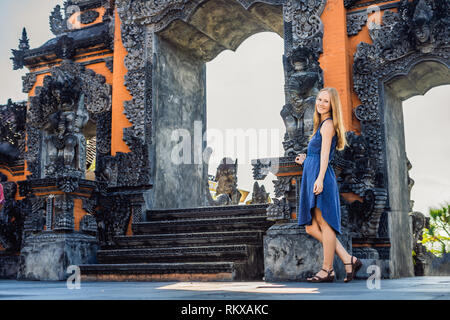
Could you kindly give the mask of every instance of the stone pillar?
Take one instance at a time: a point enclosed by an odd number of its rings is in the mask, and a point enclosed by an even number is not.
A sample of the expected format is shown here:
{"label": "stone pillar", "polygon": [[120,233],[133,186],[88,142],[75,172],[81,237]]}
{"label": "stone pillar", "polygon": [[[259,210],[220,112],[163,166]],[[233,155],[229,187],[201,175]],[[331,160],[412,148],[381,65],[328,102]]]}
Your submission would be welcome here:
{"label": "stone pillar", "polygon": [[203,160],[203,152],[205,145],[203,138],[206,128],[206,64],[185,49],[179,47],[159,36],[154,35],[155,60],[153,66],[154,136],[154,144],[152,145],[154,157],[154,187],[150,192],[150,199],[153,208],[176,208],[204,206],[204,190],[207,179],[207,167]]}
{"label": "stone pillar", "polygon": [[95,189],[95,182],[82,179],[78,180],[75,188],[69,192],[62,192],[58,187],[57,179],[46,178],[24,181],[19,184],[21,195],[26,191],[26,197],[33,200],[25,218],[24,225],[23,245],[20,254],[18,273],[17,278],[21,280],[65,280],[70,275],[65,272],[70,265],[91,264],[96,262],[96,255],[98,248],[98,241],[96,235],[92,231],[75,224],[74,207],[75,198],[89,199]]}

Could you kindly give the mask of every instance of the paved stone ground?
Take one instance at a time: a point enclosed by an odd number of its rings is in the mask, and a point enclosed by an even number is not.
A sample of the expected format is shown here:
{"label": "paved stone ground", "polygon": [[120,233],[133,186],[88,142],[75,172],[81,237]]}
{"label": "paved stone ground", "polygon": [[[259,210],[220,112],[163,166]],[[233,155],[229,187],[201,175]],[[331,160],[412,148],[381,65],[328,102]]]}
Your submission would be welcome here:
{"label": "paved stone ground", "polygon": [[450,277],[412,277],[414,278],[391,279],[381,279],[378,288],[369,289],[377,283],[358,280],[347,283],[340,282],[315,284],[300,282],[215,282],[80,282],[80,289],[68,289],[66,282],[50,282],[30,281],[0,280],[0,300],[241,300],[400,300],[450,300]]}

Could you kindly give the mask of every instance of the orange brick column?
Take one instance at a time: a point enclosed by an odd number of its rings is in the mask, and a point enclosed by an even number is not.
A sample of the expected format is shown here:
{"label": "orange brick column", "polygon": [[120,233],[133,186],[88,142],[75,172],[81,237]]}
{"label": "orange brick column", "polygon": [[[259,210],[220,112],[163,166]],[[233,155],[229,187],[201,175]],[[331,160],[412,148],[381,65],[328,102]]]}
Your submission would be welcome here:
{"label": "orange brick column", "polygon": [[123,102],[133,99],[124,84],[124,77],[127,72],[127,70],[124,64],[124,59],[127,54],[127,52],[122,42],[121,33],[121,22],[118,16],[117,9],[115,12],[115,23],[114,46],[114,61],[113,66],[114,70],[113,79],[112,102],[112,113],[111,136],[111,155],[115,155],[118,152],[130,152],[129,148],[123,140],[123,129],[131,126],[131,124],[123,113],[124,111]]}
{"label": "orange brick column", "polygon": [[343,0],[328,0],[321,19],[324,25],[323,48],[324,53],[320,56],[319,61],[324,74],[324,87],[334,87],[338,90],[343,108],[343,119],[346,130],[351,132],[352,128],[352,117],[351,88],[351,66],[352,58],[349,50],[349,46],[347,34],[346,19],[346,11]]}

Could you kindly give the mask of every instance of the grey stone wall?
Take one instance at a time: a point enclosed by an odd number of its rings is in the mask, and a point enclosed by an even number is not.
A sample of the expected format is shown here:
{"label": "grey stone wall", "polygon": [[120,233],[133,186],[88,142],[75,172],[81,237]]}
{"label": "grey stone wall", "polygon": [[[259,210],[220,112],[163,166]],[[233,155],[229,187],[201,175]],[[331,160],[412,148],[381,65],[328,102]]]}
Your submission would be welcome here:
{"label": "grey stone wall", "polygon": [[[153,129],[154,140],[153,153],[153,165],[154,186],[150,193],[151,207],[156,208],[184,208],[204,205],[204,192],[207,181],[207,166],[203,163],[202,152],[205,146],[202,140],[203,135],[206,130],[206,67],[204,62],[193,56],[190,52],[176,46],[156,34],[154,40],[153,89],[154,122]],[[172,141],[171,137],[173,132],[182,129],[190,134],[182,138],[189,139],[190,151],[190,163],[175,164],[172,160],[172,152],[181,140]],[[196,121],[197,127],[193,128]]]}

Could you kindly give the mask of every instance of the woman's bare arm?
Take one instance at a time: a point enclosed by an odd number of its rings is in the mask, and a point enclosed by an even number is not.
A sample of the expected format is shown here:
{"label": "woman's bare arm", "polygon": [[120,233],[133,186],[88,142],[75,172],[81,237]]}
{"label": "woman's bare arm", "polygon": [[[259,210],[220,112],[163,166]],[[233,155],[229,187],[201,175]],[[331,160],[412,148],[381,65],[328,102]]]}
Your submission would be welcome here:
{"label": "woman's bare arm", "polygon": [[335,133],[333,122],[326,120],[323,124],[321,128],[320,133],[322,137],[321,151],[320,160],[320,169],[318,177],[323,181],[328,165],[330,151],[331,147],[332,139]]}

